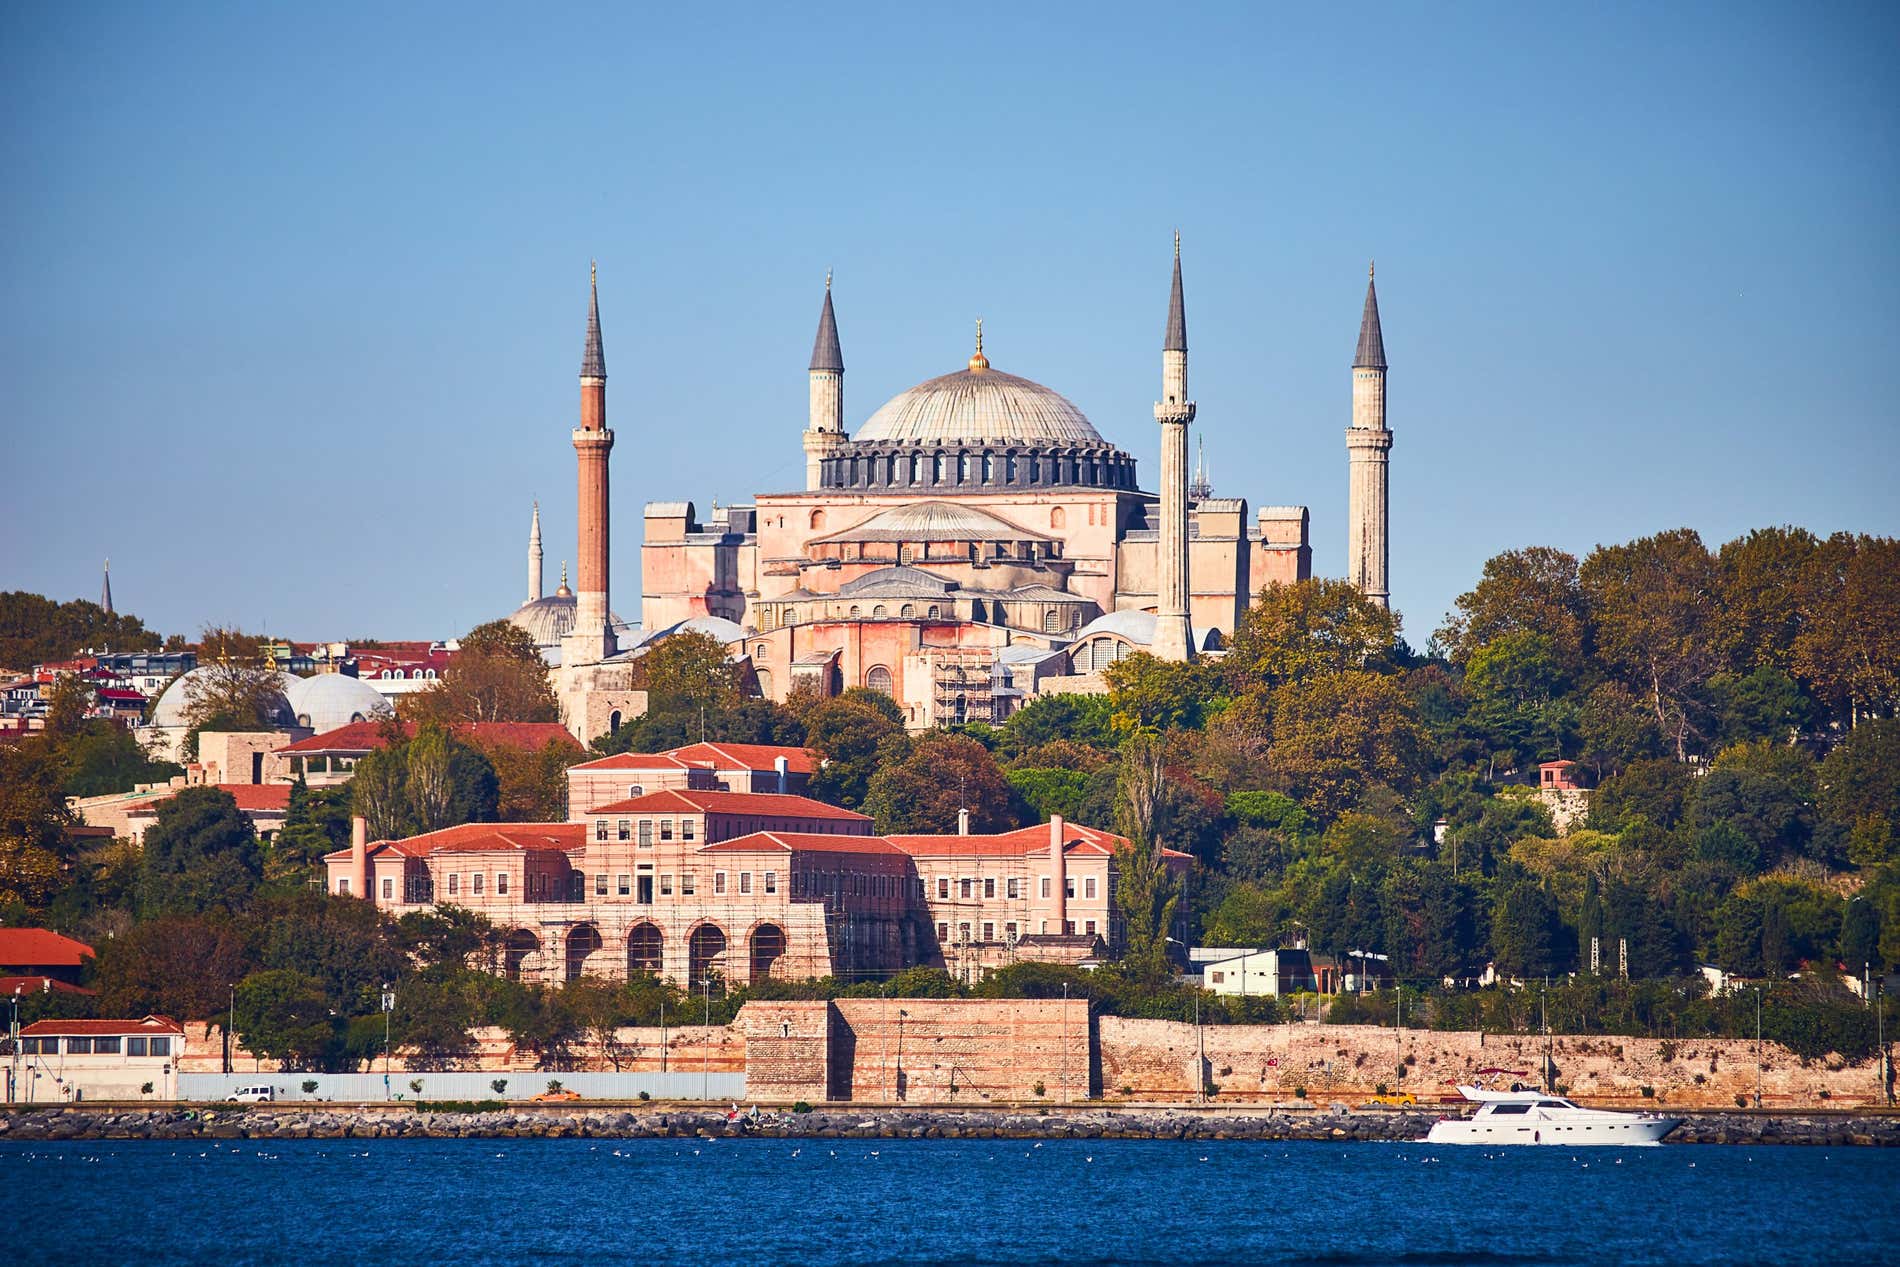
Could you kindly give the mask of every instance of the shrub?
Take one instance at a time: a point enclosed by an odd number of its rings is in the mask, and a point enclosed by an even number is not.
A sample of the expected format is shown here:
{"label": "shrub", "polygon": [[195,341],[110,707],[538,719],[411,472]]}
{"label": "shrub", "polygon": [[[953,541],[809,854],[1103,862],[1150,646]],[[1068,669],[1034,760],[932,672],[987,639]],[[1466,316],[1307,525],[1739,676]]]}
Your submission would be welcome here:
{"label": "shrub", "polygon": [[1747,1108],[1748,1099],[1746,1095],[1738,1093],[1734,1097],[1734,1102],[1738,1108]]}
{"label": "shrub", "polygon": [[1380,1096],[1384,1096],[1388,1094],[1388,1084],[1384,1082],[1380,1082],[1376,1084],[1375,1093]]}
{"label": "shrub", "polygon": [[1039,1080],[1033,1084],[1032,1089],[1034,1095],[1041,1097],[1046,1094],[1046,1089],[1043,1081]]}
{"label": "shrub", "polygon": [[1642,1085],[1639,1089],[1642,1098],[1654,1098],[1655,1094],[1653,1086],[1649,1085]]}
{"label": "shrub", "polygon": [[414,1094],[419,1095],[423,1089],[423,1079],[412,1079],[408,1084],[410,1091]]}
{"label": "shrub", "polygon": [[810,1114],[814,1109],[810,1103],[800,1100],[793,1105],[792,1110],[793,1114]]}
{"label": "shrub", "polygon": [[317,1079],[305,1079],[300,1084],[302,1091],[306,1094],[313,1094],[317,1091],[320,1084]]}
{"label": "shrub", "polygon": [[491,1081],[491,1089],[499,1096],[505,1096],[508,1081],[506,1078],[496,1079]]}
{"label": "shrub", "polygon": [[1673,1060],[1677,1052],[1677,1045],[1673,1041],[1663,1040],[1658,1047],[1658,1056],[1661,1061],[1668,1062]]}
{"label": "shrub", "polygon": [[153,1093],[154,1089],[154,1084],[148,1081],[141,1085],[141,1094],[149,1095]]}
{"label": "shrub", "polygon": [[1307,1095],[1307,1089],[1303,1086],[1295,1086],[1294,1093],[1295,1097],[1304,1100]]}
{"label": "shrub", "polygon": [[562,1081],[557,1079],[549,1079],[546,1085],[546,1092],[551,1093],[558,1093],[564,1089]]}
{"label": "shrub", "polygon": [[470,1101],[466,1100],[430,1101],[415,1101],[414,1106],[417,1112],[467,1114],[501,1111],[506,1109],[506,1104],[498,1100]]}
{"label": "shrub", "polygon": [[644,1090],[643,1090],[638,1093],[638,1099],[643,1102],[650,1101],[651,1097],[650,1093]]}

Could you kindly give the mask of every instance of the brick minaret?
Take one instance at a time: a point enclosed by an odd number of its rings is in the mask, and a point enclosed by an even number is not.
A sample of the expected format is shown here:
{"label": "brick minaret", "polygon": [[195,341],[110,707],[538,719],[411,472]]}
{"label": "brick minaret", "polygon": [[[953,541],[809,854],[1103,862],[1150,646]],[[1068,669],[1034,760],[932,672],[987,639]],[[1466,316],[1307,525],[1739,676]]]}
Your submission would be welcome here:
{"label": "brick minaret", "polygon": [[601,662],[617,650],[609,616],[609,459],[615,436],[606,424],[606,374],[599,318],[596,274],[590,281],[590,301],[580,382],[580,425],[572,432],[578,467],[577,513],[578,529],[576,615],[573,630],[563,641],[563,666]]}
{"label": "brick minaret", "polygon": [[1188,611],[1188,428],[1197,411],[1187,392],[1187,352],[1179,236],[1177,232],[1169,312],[1163,350],[1163,399],[1155,404],[1155,418],[1161,429],[1160,518],[1156,565],[1157,586],[1156,627],[1151,652],[1162,660],[1185,661],[1193,656]]}
{"label": "brick minaret", "polygon": [[543,550],[540,519],[537,500],[534,504],[528,548],[528,585],[527,602],[533,602],[543,597]]}
{"label": "brick minaret", "polygon": [[1389,606],[1388,485],[1388,455],[1394,439],[1387,427],[1385,395],[1387,365],[1371,266],[1353,368],[1353,401],[1351,425],[1345,433],[1349,456],[1348,579],[1379,607]]}
{"label": "brick minaret", "polygon": [[807,459],[807,489],[815,490],[822,486],[822,466],[826,457],[846,443],[843,421],[842,386],[844,368],[831,295],[831,274],[827,272],[825,293],[809,371],[809,418],[802,442]]}

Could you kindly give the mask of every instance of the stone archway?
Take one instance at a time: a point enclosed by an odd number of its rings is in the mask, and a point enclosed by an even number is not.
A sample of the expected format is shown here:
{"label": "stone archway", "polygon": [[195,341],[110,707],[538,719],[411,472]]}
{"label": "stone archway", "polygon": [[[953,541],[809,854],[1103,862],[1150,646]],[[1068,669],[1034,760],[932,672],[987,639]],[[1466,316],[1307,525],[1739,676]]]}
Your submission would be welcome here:
{"label": "stone archway", "polygon": [[664,937],[660,928],[651,923],[643,922],[630,931],[627,942],[627,956],[628,974],[630,979],[646,974],[658,974],[663,969]]}
{"label": "stone archway", "polygon": [[572,982],[584,974],[589,957],[602,948],[603,942],[599,932],[592,924],[582,924],[570,930],[566,939],[565,980]]}
{"label": "stone archway", "polygon": [[750,983],[757,983],[770,977],[774,963],[785,954],[788,943],[783,929],[774,924],[766,923],[758,926],[752,931],[750,939]]}
{"label": "stone archway", "polygon": [[727,945],[727,936],[717,925],[708,923],[694,929],[689,940],[689,983],[699,983],[721,966]]}
{"label": "stone archway", "polygon": [[538,956],[542,948],[540,939],[529,929],[518,929],[508,934],[503,944],[502,955],[503,974],[507,979],[518,981],[522,978],[525,962],[532,956]]}

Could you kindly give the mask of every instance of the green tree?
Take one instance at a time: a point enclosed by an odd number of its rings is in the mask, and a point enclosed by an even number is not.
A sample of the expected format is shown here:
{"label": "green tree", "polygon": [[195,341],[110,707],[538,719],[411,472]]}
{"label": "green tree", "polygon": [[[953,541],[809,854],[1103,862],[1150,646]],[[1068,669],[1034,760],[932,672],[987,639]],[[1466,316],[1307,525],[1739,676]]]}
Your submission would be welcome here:
{"label": "green tree", "polygon": [[1433,639],[1455,664],[1463,665],[1482,646],[1508,635],[1534,634],[1549,639],[1556,660],[1567,675],[1583,670],[1590,645],[1590,628],[1576,557],[1549,547],[1533,547],[1501,553],[1486,562],[1478,586],[1456,599],[1454,613],[1449,615]]}
{"label": "green tree", "polygon": [[1002,726],[1001,752],[1012,758],[1054,742],[1065,742],[1097,748],[1113,748],[1117,742],[1111,720],[1114,709],[1107,696],[1065,694],[1037,697],[1011,715]]}
{"label": "green tree", "polygon": [[228,1000],[227,989],[245,976],[253,965],[243,930],[226,915],[215,913],[203,915],[167,916],[136,923],[119,935],[101,942],[92,978],[101,1014],[113,1016],[141,1016],[154,1013],[192,1019],[223,1017]]}
{"label": "green tree", "polygon": [[130,791],[140,784],[162,783],[184,773],[183,767],[171,762],[154,760],[128,729],[108,719],[94,719],[82,723],[77,732],[62,744],[62,753],[68,772],[63,791],[70,797],[89,797]]}
{"label": "green tree", "polygon": [[1850,829],[1868,815],[1885,820],[1889,825],[1900,826],[1900,718],[1869,719],[1849,732],[1821,763],[1818,770],[1817,807],[1822,818],[1841,829]]}
{"label": "green tree", "polygon": [[75,820],[62,794],[65,766],[50,740],[34,735],[14,744],[0,744],[0,903],[36,909],[44,905],[64,881],[73,851],[68,829]]}
{"label": "green tree", "polygon": [[351,783],[354,812],[366,818],[372,839],[397,839],[464,823],[496,821],[499,805],[499,781],[494,769],[480,751],[458,740],[441,726],[425,725],[410,739],[389,744],[359,760]]}
{"label": "green tree", "polygon": [[879,831],[887,834],[956,832],[959,808],[969,808],[972,832],[985,833],[1009,830],[1017,826],[1010,785],[988,750],[974,739],[933,731],[920,736],[904,759],[883,766],[871,777],[861,809],[875,818]]}
{"label": "green tree", "polygon": [[1645,698],[1660,730],[1670,739],[1678,760],[1686,760],[1693,741],[1704,733],[1702,689],[1710,676],[1724,666],[1722,624],[1713,595],[1720,589],[1716,563],[1693,530],[1679,529],[1618,546],[1598,547],[1580,566],[1579,577],[1595,627],[1596,648],[1602,660],[1624,684]]}
{"label": "green tree", "polygon": [[1424,737],[1413,712],[1412,702],[1395,678],[1364,671],[1342,671],[1286,682],[1273,693],[1273,737],[1268,761],[1310,811],[1327,820],[1352,805],[1371,784],[1385,784],[1403,792],[1415,786],[1422,767]]}
{"label": "green tree", "polygon": [[900,760],[909,750],[901,724],[877,708],[858,701],[835,699],[815,706],[807,715],[807,745],[818,759],[818,768],[807,783],[811,796],[848,808],[862,807],[883,753]]}
{"label": "green tree", "polygon": [[1466,661],[1465,689],[1469,698],[1466,722],[1477,730],[1489,752],[1506,754],[1509,769],[1519,769],[1535,760],[1559,760],[1574,749],[1579,710],[1564,697],[1567,683],[1553,640],[1545,634],[1514,632],[1503,635],[1473,650]]}
{"label": "green tree", "polygon": [[1720,599],[1729,657],[1745,670],[1785,670],[1792,665],[1794,644],[1803,626],[1802,578],[1820,545],[1812,533],[1797,527],[1758,528],[1722,546],[1717,557],[1721,582]]}
{"label": "green tree", "polygon": [[1557,956],[1559,929],[1556,905],[1541,885],[1531,880],[1520,880],[1503,888],[1494,907],[1492,919],[1492,947],[1499,970],[1507,975],[1526,980],[1551,974],[1561,969]]}
{"label": "green tree", "polygon": [[1117,732],[1163,732],[1179,729],[1197,729],[1202,726],[1219,687],[1219,679],[1206,662],[1168,662],[1144,652],[1138,652],[1111,665],[1103,674],[1109,687],[1113,726]]}
{"label": "green tree", "polygon": [[321,879],[322,859],[326,854],[350,847],[352,789],[347,785],[311,789],[300,780],[292,786],[285,820],[266,849],[265,878],[274,883],[304,883]]}
{"label": "green tree", "polygon": [[1804,571],[1801,591],[1802,627],[1793,644],[1792,669],[1852,727],[1866,718],[1894,716],[1900,709],[1900,539],[1836,534],[1816,550]]}
{"label": "green tree", "polygon": [[1346,581],[1311,579],[1291,585],[1275,584],[1265,587],[1239,623],[1221,665],[1231,694],[1260,696],[1282,683],[1349,671],[1376,671],[1389,667],[1398,639],[1398,616],[1367,599],[1357,587]]}
{"label": "green tree", "polygon": [[262,857],[254,830],[229,793],[213,787],[189,787],[181,790],[160,805],[154,822],[145,832],[138,895],[139,913],[147,919],[160,915],[190,915],[214,910],[239,911],[248,904],[263,875]]}
{"label": "green tree", "polygon": [[237,985],[234,1006],[237,1032],[245,1047],[262,1058],[277,1061],[282,1069],[332,1069],[341,1060],[341,1028],[319,983],[294,970],[274,969],[252,973]]}
{"label": "green tree", "polygon": [[560,720],[559,704],[551,685],[548,666],[531,634],[504,619],[479,625],[459,640],[459,649],[437,681],[427,689],[403,696],[399,711],[405,720],[447,726],[458,724],[495,722],[546,723]]}
{"label": "green tree", "polygon": [[1783,744],[1762,741],[1728,748],[1718,755],[1707,775],[1696,781],[1690,803],[1690,822],[1703,829],[1725,822],[1747,836],[1763,860],[1771,863],[1805,853],[1813,830],[1812,809],[1816,786],[1815,763],[1803,750]]}
{"label": "green tree", "polygon": [[1621,774],[1604,781],[1592,795],[1589,816],[1591,827],[1607,831],[1616,831],[1633,818],[1640,816],[1666,830],[1672,829],[1682,818],[1686,809],[1692,781],[1689,770],[1679,762],[1663,759],[1634,760]]}
{"label": "green tree", "polygon": [[133,651],[158,649],[160,639],[134,615],[107,612],[97,604],[82,599],[60,604],[37,594],[21,591],[0,592],[0,665],[22,668],[50,661],[64,660],[87,648]]}

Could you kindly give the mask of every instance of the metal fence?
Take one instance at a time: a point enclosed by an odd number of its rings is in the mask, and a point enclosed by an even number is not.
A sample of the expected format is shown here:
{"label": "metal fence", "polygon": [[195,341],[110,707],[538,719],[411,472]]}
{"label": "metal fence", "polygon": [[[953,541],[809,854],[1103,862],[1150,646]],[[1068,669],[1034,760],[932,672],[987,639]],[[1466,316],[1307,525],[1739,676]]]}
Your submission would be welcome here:
{"label": "metal fence", "polygon": [[[653,1099],[680,1100],[743,1101],[746,1095],[745,1073],[510,1072],[447,1072],[372,1074],[281,1073],[183,1073],[177,1076],[179,1098],[192,1101],[222,1101],[242,1089],[269,1085],[276,1101],[523,1100],[546,1091],[551,1080],[589,1100],[637,1100],[643,1091]],[[493,1083],[505,1080],[505,1090],[496,1092]],[[304,1091],[305,1082],[316,1083],[313,1091]]]}

